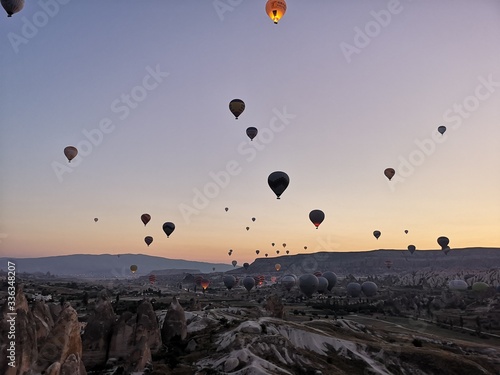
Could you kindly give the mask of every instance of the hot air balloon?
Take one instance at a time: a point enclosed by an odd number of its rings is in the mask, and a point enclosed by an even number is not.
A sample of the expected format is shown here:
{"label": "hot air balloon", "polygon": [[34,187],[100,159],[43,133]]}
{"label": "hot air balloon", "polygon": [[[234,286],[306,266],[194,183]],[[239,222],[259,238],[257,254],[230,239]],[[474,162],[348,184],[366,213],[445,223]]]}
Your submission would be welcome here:
{"label": "hot air balloon", "polygon": [[445,254],[446,255],[448,254],[450,250],[451,250],[449,246],[444,246],[446,247],[442,248],[442,250]]}
{"label": "hot air balloon", "polygon": [[146,236],[144,240],[148,247],[149,247],[149,246],[153,241],[153,237],[149,236]]}
{"label": "hot air balloon", "polygon": [[441,135],[445,133],[446,129],[446,127],[444,126],[439,126],[438,129],[438,131]]}
{"label": "hot air balloon", "polygon": [[325,217],[325,215],[323,211],[316,209],[314,210],[312,210],[309,214],[309,219],[315,226],[317,230],[319,226],[323,221]]}
{"label": "hot air balloon", "polygon": [[130,268],[131,272],[134,273],[136,272],[138,268],[137,265],[131,265]]}
{"label": "hot air balloon", "polygon": [[239,119],[237,118],[242,114],[245,109],[245,103],[240,99],[233,99],[229,104],[229,108],[232,113],[235,117],[235,119]]}
{"label": "hot air balloon", "polygon": [[375,230],[373,233],[373,234],[377,240],[380,236],[381,234],[382,233],[378,230]]}
{"label": "hot air balloon", "polygon": [[25,1],[23,0],[1,0],[1,3],[8,15],[8,17],[10,17],[14,14],[19,12],[23,9]]}
{"label": "hot air balloon", "polygon": [[216,268],[214,267],[212,269],[214,272]]}
{"label": "hot air balloon", "polygon": [[257,255],[260,253],[260,250],[257,250],[255,251]]}
{"label": "hot air balloon", "polygon": [[251,228],[247,226],[246,229],[247,231]]}
{"label": "hot air balloon", "polygon": [[225,211],[228,212],[229,208],[227,207],[225,207]]}
{"label": "hot air balloon", "polygon": [[278,24],[279,20],[282,18],[286,11],[287,7],[285,0],[268,0],[266,4],[266,12],[267,14],[275,24]]}
{"label": "hot air balloon", "polygon": [[408,234],[408,230],[403,231],[406,233],[404,234]]}
{"label": "hot air balloon", "polygon": [[481,292],[486,291],[490,287],[487,283],[478,281],[480,282],[474,282],[471,288],[473,292]]}
{"label": "hot air balloon", "polygon": [[281,194],[285,191],[289,184],[289,177],[285,172],[277,171],[276,172],[272,172],[268,177],[268,184],[272,191],[276,194],[278,200],[279,199],[280,199]]}
{"label": "hot air balloon", "polygon": [[237,264],[237,261],[235,260],[234,261],[233,259],[232,264],[234,268]]}
{"label": "hot air balloon", "polygon": [[[68,160],[68,162],[70,162],[77,156],[78,152],[77,148],[72,146],[69,146],[64,149],[64,153]],[[2,3],[3,5],[3,0]]]}
{"label": "hot air balloon", "polygon": [[249,263],[245,262],[243,265],[244,269],[247,270],[248,270],[249,266]]}
{"label": "hot air balloon", "polygon": [[283,248],[286,248],[286,243],[284,243],[282,244]]}
{"label": "hot air balloon", "polygon": [[251,276],[246,276],[243,280],[243,285],[248,292],[255,286],[255,279]]}
{"label": "hot air balloon", "polygon": [[408,250],[412,255],[416,249],[417,248],[413,245],[408,245]]}
{"label": "hot air balloon", "polygon": [[378,290],[378,287],[374,282],[370,281],[366,281],[361,284],[361,289],[363,293],[366,297],[371,297],[375,296]]}
{"label": "hot air balloon", "polygon": [[288,250],[286,250],[286,254],[288,255],[290,251]]}
{"label": "hot air balloon", "polygon": [[337,281],[337,275],[334,273],[330,271],[329,271],[322,273],[322,276],[328,280],[328,291],[331,291],[334,286],[336,285]]}
{"label": "hot air balloon", "polygon": [[279,271],[281,268],[281,266],[278,262],[276,265],[275,263],[275,267],[276,271]]}
{"label": "hot air balloon", "polygon": [[443,236],[442,236],[437,239],[438,244],[441,246],[441,247],[443,251],[449,244],[449,239],[447,237]]}
{"label": "hot air balloon", "polygon": [[156,276],[153,274],[149,276],[149,278],[150,284],[154,284],[156,281]]}
{"label": "hot air balloon", "polygon": [[230,275],[225,275],[223,278],[223,282],[225,286],[226,286],[228,290],[231,290],[232,286],[233,288],[236,283],[236,280],[234,276]]}
{"label": "hot air balloon", "polygon": [[294,276],[290,275],[285,275],[281,280],[281,285],[283,285],[287,291],[290,291],[296,284],[296,279]]}
{"label": "hot air balloon", "polygon": [[317,277],[322,276],[322,272],[320,271],[315,271],[313,274]]}
{"label": "hot air balloon", "polygon": [[268,254],[266,252],[265,257],[268,257]]}
{"label": "hot air balloon", "polygon": [[395,170],[392,168],[387,168],[386,170],[385,168],[384,174],[389,180],[390,181],[395,174]]}
{"label": "hot air balloon", "polygon": [[280,252],[280,250],[276,250],[276,254],[279,254]]}
{"label": "hot air balloon", "polygon": [[200,282],[202,289],[203,287],[203,292],[205,292],[205,291],[208,287],[210,283],[211,282],[207,279],[202,278],[201,283]]}
{"label": "hot air balloon", "polygon": [[448,288],[451,290],[464,291],[468,289],[468,285],[467,284],[464,280],[456,279],[454,280],[450,280],[448,284]]}
{"label": "hot air balloon", "polygon": [[151,216],[148,214],[146,213],[141,215],[141,220],[143,223],[145,227],[149,222],[151,220]]}
{"label": "hot air balloon", "polygon": [[390,269],[392,266],[393,262],[391,260],[387,260],[384,262],[387,268]]}
{"label": "hot air balloon", "polygon": [[254,127],[249,127],[246,129],[246,133],[248,137],[252,140],[255,138],[258,133],[258,129]]}
{"label": "hot air balloon", "polygon": [[256,218],[254,217],[253,216],[251,220],[254,222],[256,221]]}
{"label": "hot air balloon", "polygon": [[94,222],[98,222],[98,218],[94,218]]}
{"label": "hot air balloon", "polygon": [[317,276],[318,280],[318,285],[317,292],[321,294],[325,293],[327,291],[328,285],[328,281],[325,277],[321,276]]}
{"label": "hot air balloon", "polygon": [[355,282],[351,282],[346,286],[347,294],[352,297],[359,297],[361,293],[361,286],[360,284]]}
{"label": "hot air balloon", "polygon": [[175,229],[175,227],[174,223],[170,222],[165,222],[163,225],[163,230],[167,236],[168,239],[169,237]]}
{"label": "hot air balloon", "polygon": [[307,250],[307,246],[304,246],[304,250]]}
{"label": "hot air balloon", "polygon": [[315,275],[311,274],[304,274],[299,277],[298,282],[299,288],[303,294],[304,294],[309,298],[317,291],[319,283],[318,279]]}
{"label": "hot air balloon", "polygon": [[275,244],[275,243],[271,243],[271,244],[274,248]]}

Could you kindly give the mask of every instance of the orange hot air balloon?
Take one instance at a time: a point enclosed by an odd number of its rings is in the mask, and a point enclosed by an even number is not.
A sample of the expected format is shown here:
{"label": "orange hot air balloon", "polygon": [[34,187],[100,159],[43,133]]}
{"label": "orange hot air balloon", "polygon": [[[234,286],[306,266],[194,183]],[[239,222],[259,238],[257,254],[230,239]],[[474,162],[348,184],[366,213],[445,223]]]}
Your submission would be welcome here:
{"label": "orange hot air balloon", "polygon": [[390,181],[393,177],[395,174],[395,170],[392,168],[387,168],[386,170],[385,168],[384,174],[389,180]]}
{"label": "orange hot air balloon", "polygon": [[68,160],[68,162],[70,162],[77,156],[78,152],[77,148],[73,146],[69,146],[64,149],[64,153]]}
{"label": "orange hot air balloon", "polygon": [[148,224],[151,219],[151,216],[148,214],[146,213],[141,215],[141,220],[145,226]]}
{"label": "orange hot air balloon", "polygon": [[200,285],[201,283],[201,285],[203,289],[204,292],[208,287],[210,283],[211,282],[207,279],[202,279]]}
{"label": "orange hot air balloon", "polygon": [[266,12],[267,14],[275,24],[278,24],[279,20],[282,18],[286,11],[287,7],[285,0],[268,0],[266,4]]}

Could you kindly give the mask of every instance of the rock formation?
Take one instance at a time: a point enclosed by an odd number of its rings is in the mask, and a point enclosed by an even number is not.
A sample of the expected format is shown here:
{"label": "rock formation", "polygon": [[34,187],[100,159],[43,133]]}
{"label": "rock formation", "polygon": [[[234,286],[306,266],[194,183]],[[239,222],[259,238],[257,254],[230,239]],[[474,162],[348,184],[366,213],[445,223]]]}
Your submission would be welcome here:
{"label": "rock formation", "polygon": [[168,309],[161,331],[161,335],[163,343],[166,344],[173,338],[176,336],[183,340],[187,337],[187,330],[185,314],[183,309],[176,298],[175,296]]}

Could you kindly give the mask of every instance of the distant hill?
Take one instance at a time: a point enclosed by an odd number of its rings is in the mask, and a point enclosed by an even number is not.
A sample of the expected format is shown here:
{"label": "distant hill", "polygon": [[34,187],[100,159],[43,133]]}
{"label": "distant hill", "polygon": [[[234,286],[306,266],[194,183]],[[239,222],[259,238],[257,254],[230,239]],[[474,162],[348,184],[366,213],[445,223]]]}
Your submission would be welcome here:
{"label": "distant hill", "polygon": [[85,278],[121,278],[130,277],[131,273],[130,266],[134,264],[138,267],[136,275],[146,275],[153,271],[162,272],[161,270],[178,269],[187,269],[205,273],[213,272],[214,267],[216,271],[221,272],[233,269],[232,265],[227,264],[200,262],[183,260],[171,259],[161,257],[137,254],[123,254],[117,255],[103,254],[99,255],[81,254],[74,255],[56,256],[36,258],[0,258],[0,268],[7,264],[7,260],[16,263],[16,269],[17,273],[40,273],[45,274],[48,272],[53,275],[78,277]]}
{"label": "distant hill", "polygon": [[[449,270],[474,270],[496,268],[500,268],[500,248],[464,248],[462,249],[452,249],[446,256],[442,250],[417,250],[412,254],[407,250],[388,250],[382,249],[378,250],[355,252],[320,252],[309,254],[288,255],[257,259],[251,264],[246,272],[251,274],[256,273],[262,274],[275,272],[275,265],[280,264],[280,274],[292,273],[298,275],[305,273],[313,273],[317,271],[332,271],[340,275],[370,275],[388,273],[401,273],[421,270],[436,271]],[[242,268],[237,268],[229,273],[240,273],[244,272]],[[389,269],[386,265],[386,259],[393,263]]]}

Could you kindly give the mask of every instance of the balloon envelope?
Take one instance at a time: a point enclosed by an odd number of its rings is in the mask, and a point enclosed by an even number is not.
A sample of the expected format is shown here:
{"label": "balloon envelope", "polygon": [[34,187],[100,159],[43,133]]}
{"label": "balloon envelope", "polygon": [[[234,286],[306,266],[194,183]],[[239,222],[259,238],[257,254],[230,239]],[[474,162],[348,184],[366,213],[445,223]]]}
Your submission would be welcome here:
{"label": "balloon envelope", "polygon": [[488,289],[489,289],[489,285],[487,283],[483,282],[475,282],[472,286],[472,291],[479,292],[484,291]]}
{"label": "balloon envelope", "polygon": [[281,268],[281,266],[278,262],[276,265],[275,263],[275,267],[276,271],[279,271]]}
{"label": "balloon envelope", "polygon": [[98,218],[94,218],[94,222],[97,222],[98,220]]}
{"label": "balloon envelope", "polygon": [[200,285],[201,283],[201,285],[204,291],[205,290],[208,288],[208,287],[210,283],[211,282],[207,279],[202,279]]}
{"label": "balloon envelope", "polygon": [[249,127],[246,129],[246,133],[248,137],[252,140],[255,138],[258,133],[258,129],[254,127]]}
{"label": "balloon envelope", "polygon": [[64,149],[64,153],[68,160],[68,162],[70,162],[77,156],[78,152],[79,151],[75,148],[77,147],[69,146]]}
{"label": "balloon envelope", "polygon": [[165,222],[163,225],[163,230],[167,236],[168,239],[169,237],[175,229],[175,224],[171,222]]}
{"label": "balloon envelope", "polygon": [[131,272],[134,273],[136,272],[138,268],[137,265],[131,265],[130,268]]}
{"label": "balloon envelope", "polygon": [[318,277],[318,287],[317,289],[318,293],[325,293],[328,289],[328,281],[325,277],[321,276]]}
{"label": "balloon envelope", "polygon": [[243,280],[243,285],[247,291],[250,291],[255,285],[255,281],[253,277],[251,276],[246,276]]}
{"label": "balloon envelope", "polygon": [[148,214],[146,213],[141,215],[141,220],[145,226],[146,226],[151,219],[151,216]]}
{"label": "balloon envelope", "polygon": [[381,232],[379,230],[375,230],[373,233],[374,237],[377,239],[381,236]]}
{"label": "balloon envelope", "polygon": [[443,236],[442,236],[437,239],[438,244],[442,247],[442,251],[443,250],[449,245],[449,239],[447,237]]}
{"label": "balloon envelope", "polygon": [[286,275],[281,279],[281,283],[286,290],[289,291],[296,285],[296,279],[294,276],[290,275]]}
{"label": "balloon envelope", "polygon": [[245,262],[243,265],[243,266],[246,271],[249,267],[249,263]]}
{"label": "balloon envelope", "polygon": [[146,236],[144,240],[148,247],[153,241],[153,237],[149,236]]}
{"label": "balloon envelope", "polygon": [[346,288],[347,292],[348,295],[352,297],[359,297],[361,293],[362,289],[360,284],[355,282],[352,282],[348,284]]}
{"label": "balloon envelope", "polygon": [[279,199],[280,199],[281,194],[286,190],[289,184],[289,176],[284,172],[280,171],[276,171],[271,173],[268,177],[268,184],[272,191],[276,194],[278,200]]}
{"label": "balloon envelope", "polygon": [[408,250],[412,255],[416,249],[417,248],[413,245],[409,245],[408,248]]}
{"label": "balloon envelope", "polygon": [[375,296],[378,290],[378,287],[374,282],[370,281],[366,281],[361,284],[361,289],[364,295],[368,297],[370,297]]}
{"label": "balloon envelope", "polygon": [[229,108],[231,112],[235,117],[235,119],[239,119],[237,118],[242,114],[245,109],[245,103],[240,99],[233,99],[229,104]]}
{"label": "balloon envelope", "polygon": [[328,271],[322,274],[323,277],[327,279],[328,283],[328,291],[331,291],[334,286],[336,285],[337,281],[337,276],[334,272]]}
{"label": "balloon envelope", "polygon": [[309,298],[317,291],[319,283],[318,279],[315,275],[311,274],[304,274],[300,276],[298,280],[299,288],[303,294],[304,294]]}
{"label": "balloon envelope", "polygon": [[232,264],[234,268],[237,264],[237,261],[235,260],[234,261],[233,259]]}
{"label": "balloon envelope", "polygon": [[23,9],[25,1],[23,0],[1,0],[1,3],[8,15],[8,17],[10,17],[14,14],[19,12]]}
{"label": "balloon envelope", "polygon": [[309,213],[309,217],[310,221],[314,224],[317,229],[319,226],[323,221],[325,217],[325,215],[323,211],[316,209],[314,210],[313,210]]}
{"label": "balloon envelope", "polygon": [[384,175],[390,180],[391,180],[395,174],[395,170],[392,168],[387,168],[386,170],[385,168]]}
{"label": "balloon envelope", "polygon": [[404,234],[408,234],[408,230],[403,231],[406,233]]}
{"label": "balloon envelope", "polygon": [[440,134],[444,134],[446,130],[446,127],[444,126],[440,126],[438,127],[438,131]]}
{"label": "balloon envelope", "polygon": [[223,278],[223,282],[224,284],[227,288],[229,290],[233,287],[234,287],[236,283],[236,279],[234,276],[230,275],[225,275]]}
{"label": "balloon envelope", "polygon": [[453,280],[449,281],[448,286],[450,290],[456,290],[463,291],[468,289],[468,285],[464,280],[456,279],[457,280]]}
{"label": "balloon envelope", "polygon": [[286,11],[287,7],[285,0],[268,0],[266,4],[266,12],[267,14],[275,24],[278,24],[279,20],[282,18]]}
{"label": "balloon envelope", "polygon": [[255,251],[257,255],[260,253],[260,250],[257,250]]}

